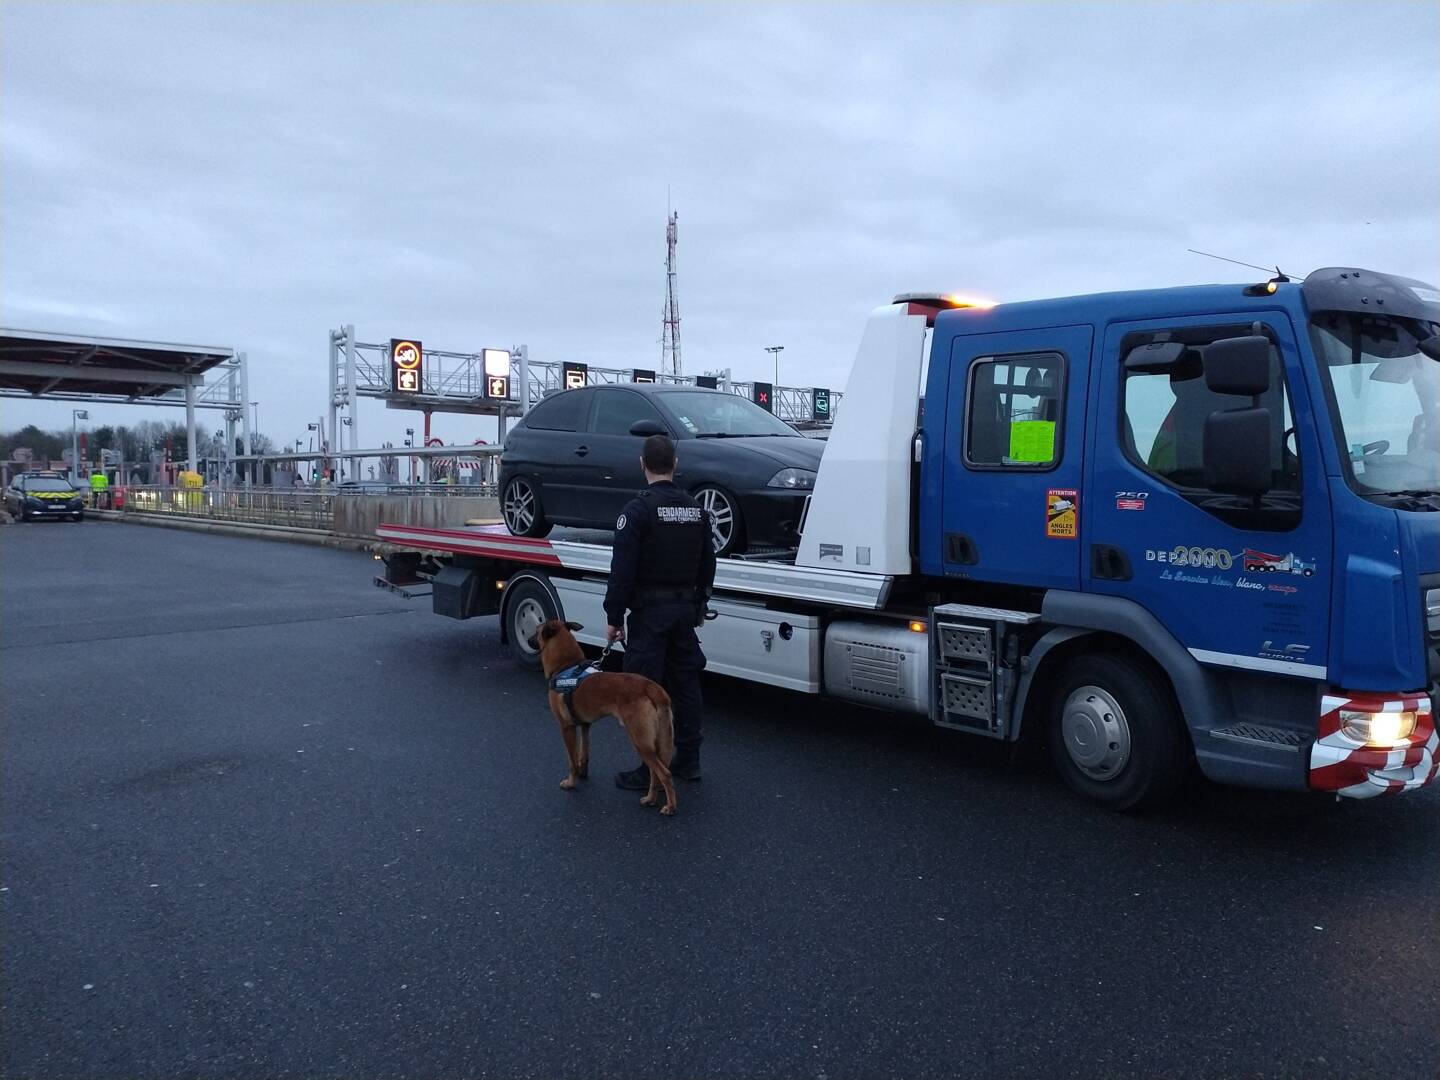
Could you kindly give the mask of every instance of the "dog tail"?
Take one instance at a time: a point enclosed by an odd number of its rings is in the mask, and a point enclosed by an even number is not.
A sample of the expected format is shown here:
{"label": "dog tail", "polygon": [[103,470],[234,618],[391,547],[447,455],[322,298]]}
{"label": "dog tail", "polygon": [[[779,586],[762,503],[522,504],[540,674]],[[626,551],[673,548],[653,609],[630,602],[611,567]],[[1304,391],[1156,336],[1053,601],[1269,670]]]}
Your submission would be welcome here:
{"label": "dog tail", "polygon": [[673,713],[670,698],[658,685],[651,694],[651,700],[657,712],[657,741],[660,760],[668,764],[672,760],[674,753],[674,736]]}

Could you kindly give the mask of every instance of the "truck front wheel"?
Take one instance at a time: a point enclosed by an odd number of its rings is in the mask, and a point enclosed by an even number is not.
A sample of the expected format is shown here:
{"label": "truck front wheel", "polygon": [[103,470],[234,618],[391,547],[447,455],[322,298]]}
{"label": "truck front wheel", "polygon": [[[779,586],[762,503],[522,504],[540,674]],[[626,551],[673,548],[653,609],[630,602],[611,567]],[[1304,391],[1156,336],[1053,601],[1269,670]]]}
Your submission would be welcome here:
{"label": "truck front wheel", "polygon": [[1153,669],[1117,655],[1092,655],[1075,658],[1064,667],[1049,703],[1048,736],[1055,763],[1069,785],[1079,793],[1120,811],[1164,802],[1180,790],[1189,762],[1189,746],[1171,689]]}

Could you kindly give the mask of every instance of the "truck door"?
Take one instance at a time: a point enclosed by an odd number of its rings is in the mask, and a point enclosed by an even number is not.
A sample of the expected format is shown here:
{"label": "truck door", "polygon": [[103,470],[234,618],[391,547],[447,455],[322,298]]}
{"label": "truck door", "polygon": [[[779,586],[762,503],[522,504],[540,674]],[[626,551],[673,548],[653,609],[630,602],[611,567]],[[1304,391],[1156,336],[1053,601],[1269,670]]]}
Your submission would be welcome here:
{"label": "truck door", "polygon": [[946,574],[1023,586],[1079,588],[1084,431],[1092,336],[1089,324],[1033,330],[960,336],[952,342],[943,459],[942,552]]}
{"label": "truck door", "polygon": [[[1110,325],[1099,358],[1099,385],[1090,423],[1094,433],[1089,493],[1081,518],[1085,537],[1085,589],[1135,599],[1157,617],[1203,663],[1316,678],[1325,677],[1332,553],[1330,517],[1315,425],[1309,409],[1292,410],[1292,402],[1309,400],[1291,389],[1305,385],[1292,328],[1286,314],[1268,311],[1257,325],[1254,314]],[[1216,415],[1256,411],[1269,412],[1268,442],[1269,490],[1261,494],[1229,494],[1206,466],[1206,429]],[[1251,336],[1269,338],[1269,373],[1262,394],[1225,392],[1223,378],[1215,379],[1216,353],[1206,348],[1217,341]],[[1228,429],[1211,427],[1211,442]]]}

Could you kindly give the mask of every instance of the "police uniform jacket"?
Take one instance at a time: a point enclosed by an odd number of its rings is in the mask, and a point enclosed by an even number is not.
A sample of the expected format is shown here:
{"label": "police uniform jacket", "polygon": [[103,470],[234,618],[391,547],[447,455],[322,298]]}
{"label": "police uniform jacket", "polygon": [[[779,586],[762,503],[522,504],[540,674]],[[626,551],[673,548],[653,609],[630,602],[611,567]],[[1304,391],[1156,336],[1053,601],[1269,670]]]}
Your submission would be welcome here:
{"label": "police uniform jacket", "polygon": [[716,566],[710,517],[698,502],[670,481],[659,481],[648,486],[627,504],[617,520],[611,570],[604,606],[609,625],[622,627],[626,611],[661,603],[703,605],[712,588]]}

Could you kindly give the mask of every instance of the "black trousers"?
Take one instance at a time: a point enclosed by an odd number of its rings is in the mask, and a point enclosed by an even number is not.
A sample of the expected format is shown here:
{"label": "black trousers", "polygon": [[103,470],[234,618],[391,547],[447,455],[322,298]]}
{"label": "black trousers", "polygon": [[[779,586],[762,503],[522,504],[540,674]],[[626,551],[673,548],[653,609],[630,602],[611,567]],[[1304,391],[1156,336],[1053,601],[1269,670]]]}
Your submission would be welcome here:
{"label": "black trousers", "polygon": [[627,619],[624,664],[624,671],[642,675],[661,685],[671,697],[674,716],[675,760],[688,765],[698,765],[702,739],[702,700],[700,674],[707,665],[694,628],[697,610],[692,603],[650,605],[630,612]]}

